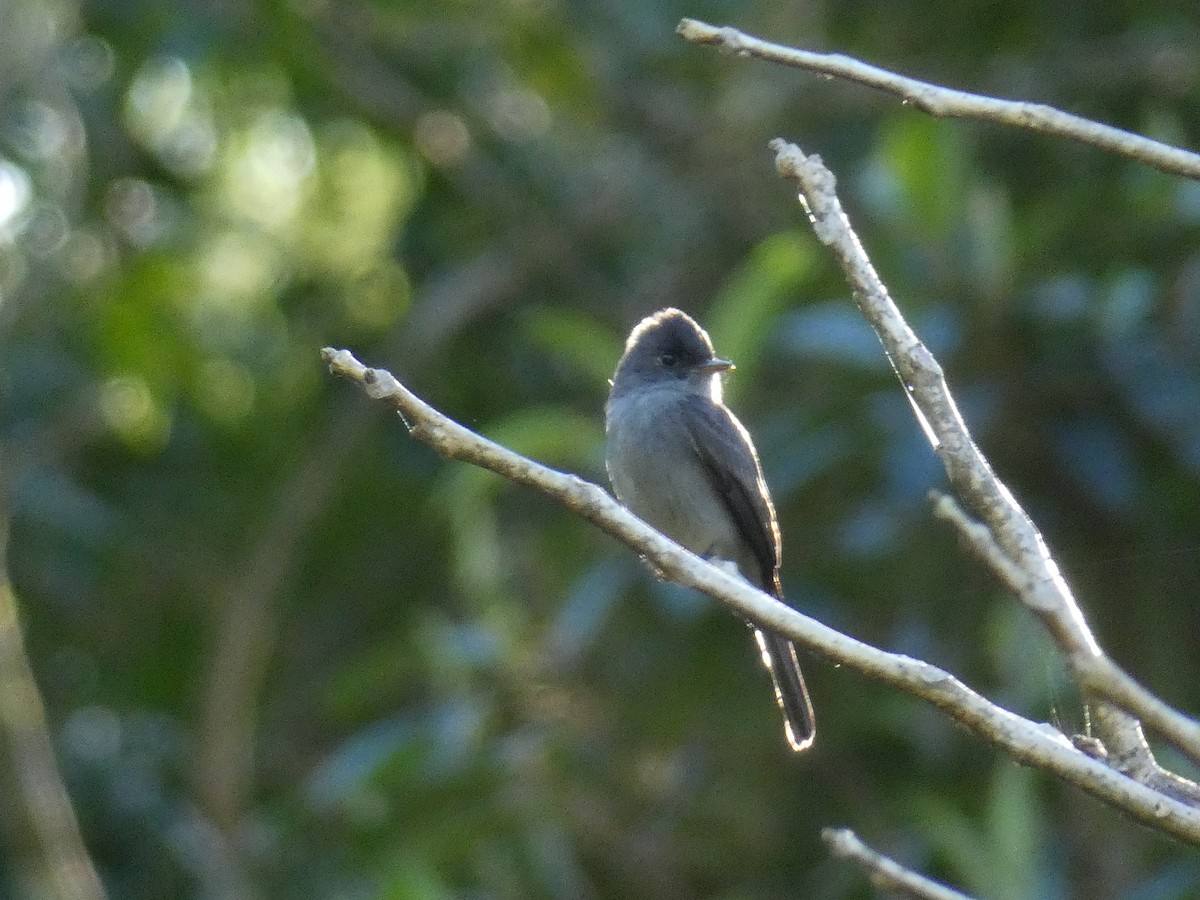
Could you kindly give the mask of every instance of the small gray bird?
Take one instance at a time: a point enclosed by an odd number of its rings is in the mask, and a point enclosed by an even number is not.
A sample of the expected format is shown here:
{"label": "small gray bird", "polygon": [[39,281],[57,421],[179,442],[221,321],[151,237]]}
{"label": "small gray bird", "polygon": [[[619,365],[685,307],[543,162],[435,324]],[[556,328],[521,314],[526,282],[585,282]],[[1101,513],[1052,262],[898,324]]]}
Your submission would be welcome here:
{"label": "small gray bird", "polygon": [[[734,368],[731,362],[716,357],[709,336],[690,316],[670,307],[649,316],[634,328],[615,372],[606,409],[606,464],[617,498],[635,514],[694,553],[708,559],[732,562],[742,577],[779,599],[784,600],[779,578],[781,539],[774,509],[750,435],[722,401],[721,373]],[[755,637],[772,678],[785,723],[785,735],[793,751],[808,749],[816,733],[813,711],[793,644],[781,635],[755,629]]]}

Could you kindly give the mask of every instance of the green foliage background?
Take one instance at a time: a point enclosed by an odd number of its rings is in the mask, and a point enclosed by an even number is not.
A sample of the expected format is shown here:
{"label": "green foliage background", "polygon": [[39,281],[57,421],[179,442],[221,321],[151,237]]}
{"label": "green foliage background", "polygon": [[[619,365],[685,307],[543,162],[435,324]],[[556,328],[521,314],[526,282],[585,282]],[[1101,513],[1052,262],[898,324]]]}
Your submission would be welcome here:
{"label": "green foliage background", "polygon": [[[1196,897],[1198,858],[1083,796],[1001,758],[919,703],[814,659],[806,665],[821,723],[816,749],[790,757],[745,629],[707,600],[654,581],[628,551],[540,497],[431,454],[380,408],[321,371],[318,347],[348,346],[466,424],[550,464],[602,481],[602,403],[624,334],[641,315],[670,303],[696,314],[738,366],[727,395],[756,436],[782,517],[787,595],[819,619],[881,646],[929,658],[1020,713],[1082,731],[1085,716],[1043,635],[930,515],[924,494],[944,480],[880,352],[764,148],[778,134],[824,156],[881,275],[941,360],[979,442],[1048,535],[1101,638],[1117,660],[1182,709],[1200,709],[1200,186],[1077,145],[984,125],[936,121],[869,91],[683,44],[672,32],[682,15],[737,25],[781,42],[845,52],[948,85],[1048,103],[1188,146],[1200,147],[1200,26],[1189,3],[764,2],[308,0],[4,0],[0,5],[0,443],[11,523],[8,560],[29,650],[83,834],[112,897],[868,897],[862,874],[825,857],[818,829],[847,824],[902,860],[988,898]],[[28,860],[6,801],[0,892],[19,897]]]}

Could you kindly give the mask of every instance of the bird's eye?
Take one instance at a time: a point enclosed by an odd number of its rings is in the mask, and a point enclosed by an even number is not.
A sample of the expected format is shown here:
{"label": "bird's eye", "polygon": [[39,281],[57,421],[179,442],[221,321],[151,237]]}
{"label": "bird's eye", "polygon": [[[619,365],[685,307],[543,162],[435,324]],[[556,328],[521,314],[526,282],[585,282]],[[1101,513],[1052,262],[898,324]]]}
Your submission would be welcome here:
{"label": "bird's eye", "polygon": [[659,361],[664,367],[673,368],[677,363],[677,359],[674,354],[665,353],[659,356]]}

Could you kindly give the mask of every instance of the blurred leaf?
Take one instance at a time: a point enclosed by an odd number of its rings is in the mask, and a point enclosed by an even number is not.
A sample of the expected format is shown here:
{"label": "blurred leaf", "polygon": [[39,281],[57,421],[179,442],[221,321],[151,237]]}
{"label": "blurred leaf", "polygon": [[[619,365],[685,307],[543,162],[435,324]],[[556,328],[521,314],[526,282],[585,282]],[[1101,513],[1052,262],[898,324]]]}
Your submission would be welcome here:
{"label": "blurred leaf", "polygon": [[[450,514],[460,579],[477,590],[496,582],[501,572],[507,569],[493,506],[495,492],[512,486],[506,479],[474,466],[457,465],[450,467],[439,481],[438,505]],[[573,411],[544,406],[536,409],[518,412],[486,429],[485,436],[510,449],[550,466],[577,465],[586,461],[603,440],[602,423],[599,417],[584,416]]]}
{"label": "blurred leaf", "polygon": [[854,306],[849,301],[829,301],[794,310],[781,317],[777,325],[781,342],[790,353],[807,362],[828,360],[843,367],[854,367],[869,371],[883,372],[888,370],[888,363],[878,338]]}
{"label": "blurred leaf", "polygon": [[1043,868],[1045,840],[1040,831],[1039,802],[1035,792],[1037,773],[1000,759],[995,766],[987,797],[986,817],[979,828],[964,814],[930,795],[914,797],[916,820],[937,851],[945,855],[952,865],[950,870],[968,893],[1008,900],[1032,897],[1049,897]]}
{"label": "blurred leaf", "polygon": [[530,336],[546,353],[562,359],[574,370],[582,372],[593,385],[607,392],[607,384],[623,351],[623,339],[603,328],[594,319],[579,311],[562,308],[540,308],[533,313],[528,327]]}
{"label": "blurred leaf", "polygon": [[1045,858],[1046,838],[1042,832],[1038,798],[1036,794],[1037,774],[1032,770],[1008,761],[998,762],[989,799],[988,820],[990,851],[993,857],[991,872],[992,883],[985,894],[1003,900],[1020,900],[1031,897],[1049,897],[1042,867]]}
{"label": "blurred leaf", "polygon": [[877,148],[877,163],[887,175],[896,194],[892,214],[927,240],[944,242],[951,239],[962,216],[969,180],[971,160],[968,140],[962,128],[947,127],[947,122],[931,117],[895,114],[886,119],[880,133]]}
{"label": "blurred leaf", "polygon": [[401,855],[395,862],[390,873],[385,877],[379,896],[385,900],[450,900],[459,894],[441,879],[433,866],[418,853],[411,851]]}
{"label": "blurred leaf", "polygon": [[726,394],[734,403],[742,385],[752,383],[755,371],[770,344],[776,319],[782,311],[800,302],[800,290],[811,277],[817,258],[815,241],[810,232],[797,229],[773,234],[761,241],[730,275],[721,287],[709,309],[704,325],[709,332],[719,355],[733,360],[745,376],[726,379]]}

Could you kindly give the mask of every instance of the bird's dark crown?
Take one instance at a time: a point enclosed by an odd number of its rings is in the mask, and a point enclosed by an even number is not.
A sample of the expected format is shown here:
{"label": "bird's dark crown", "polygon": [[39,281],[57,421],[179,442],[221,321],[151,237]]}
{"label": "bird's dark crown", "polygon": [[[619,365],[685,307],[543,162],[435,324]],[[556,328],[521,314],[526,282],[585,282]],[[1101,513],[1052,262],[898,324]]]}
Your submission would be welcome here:
{"label": "bird's dark crown", "polygon": [[713,346],[707,334],[693,319],[678,309],[666,308],[644,319],[631,333],[614,377],[614,384],[618,385],[630,375],[657,381],[675,378],[683,379],[700,367],[711,363],[714,358]]}

